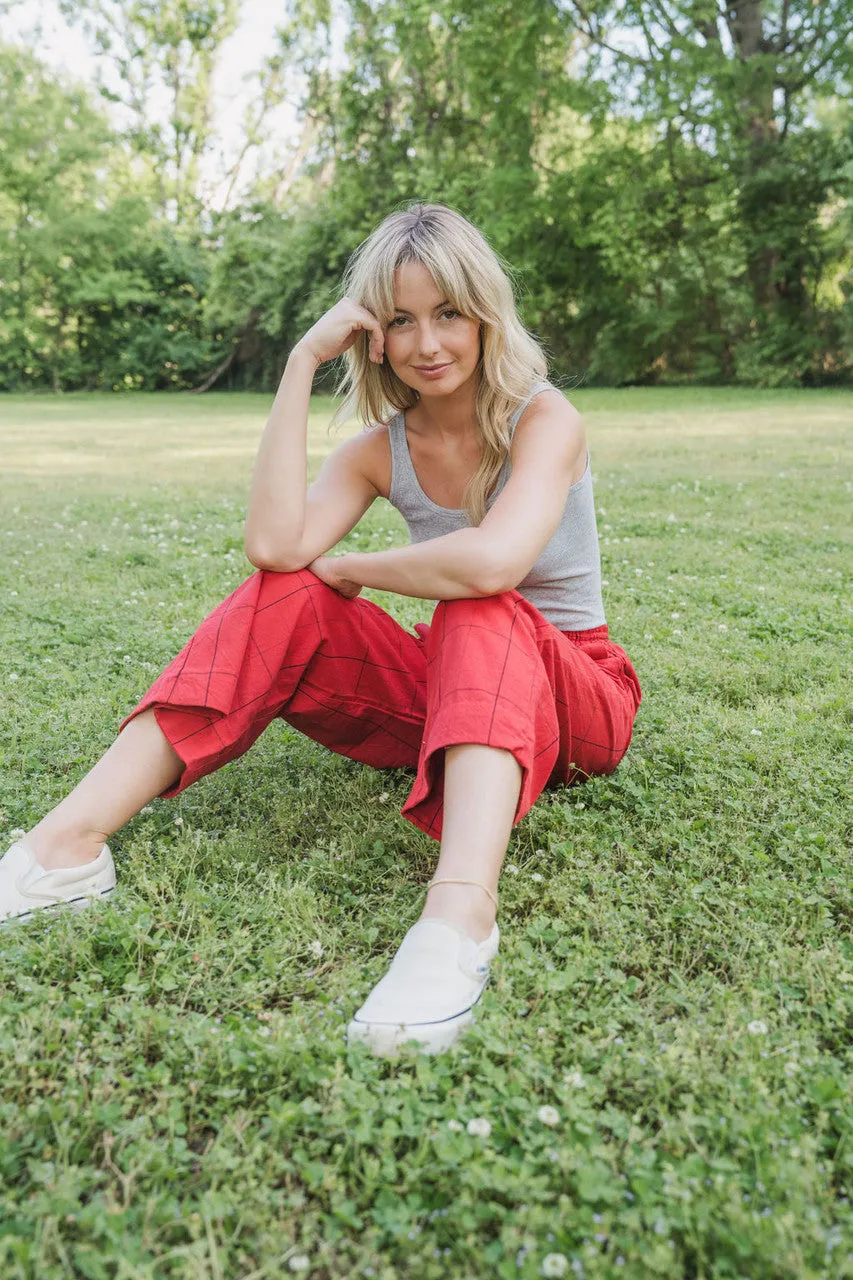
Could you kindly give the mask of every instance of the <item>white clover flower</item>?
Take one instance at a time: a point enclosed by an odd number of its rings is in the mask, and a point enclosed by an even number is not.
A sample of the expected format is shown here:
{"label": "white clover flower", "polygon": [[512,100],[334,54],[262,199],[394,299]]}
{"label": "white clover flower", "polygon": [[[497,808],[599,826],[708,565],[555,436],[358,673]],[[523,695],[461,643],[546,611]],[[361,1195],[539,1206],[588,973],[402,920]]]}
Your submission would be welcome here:
{"label": "white clover flower", "polygon": [[467,1125],[467,1131],[469,1135],[486,1137],[490,1136],[492,1125],[485,1117],[479,1117],[469,1121]]}
{"label": "white clover flower", "polygon": [[307,1255],[302,1254],[292,1255],[288,1262],[288,1266],[291,1271],[296,1272],[305,1271],[309,1269],[310,1265],[310,1260]]}
{"label": "white clover flower", "polygon": [[536,882],[541,882],[544,878],[542,874],[538,873],[533,873],[530,878]]}
{"label": "white clover flower", "polygon": [[10,836],[13,841],[17,841],[25,836],[26,832],[23,828],[15,828],[10,832]]}
{"label": "white clover flower", "polygon": [[727,631],[727,624],[718,624],[718,630],[721,631]]}
{"label": "white clover flower", "polygon": [[560,1115],[558,1111],[555,1107],[546,1104],[540,1107],[537,1112],[538,1119],[544,1124],[551,1126],[557,1126],[560,1122]]}
{"label": "white clover flower", "polygon": [[799,1069],[799,1063],[795,1060],[790,1060],[785,1063],[784,1071],[788,1075],[794,1075]]}
{"label": "white clover flower", "polygon": [[447,1128],[453,1132],[460,1132],[463,1130],[463,1126],[457,1119],[451,1119],[447,1121]]}
{"label": "white clover flower", "polygon": [[560,1253],[549,1253],[543,1260],[540,1270],[540,1274],[545,1277],[562,1277],[566,1275],[569,1267],[568,1260],[564,1254]]}
{"label": "white clover flower", "polygon": [[752,729],[750,732],[752,736],[762,736],[762,731],[756,729]]}
{"label": "white clover flower", "polygon": [[309,949],[315,957],[320,958],[323,954],[324,950],[320,940],[314,940],[310,945]]}
{"label": "white clover flower", "polygon": [[383,792],[378,796],[378,800],[381,804],[387,802],[389,798],[389,792]]}
{"label": "white clover flower", "polygon": [[673,611],[675,612],[671,612],[671,618],[676,619],[677,619],[681,616],[679,611]]}
{"label": "white clover flower", "polygon": [[768,1027],[764,1021],[760,1020],[754,1020],[749,1023],[747,1028],[750,1034],[755,1035],[762,1035],[767,1033]]}
{"label": "white clover flower", "polygon": [[515,875],[519,875],[519,869],[517,865],[511,863],[504,866],[504,871],[509,874]]}
{"label": "white clover flower", "polygon": [[585,1087],[585,1081],[580,1069],[576,1069],[571,1072],[564,1075],[564,1082],[574,1087],[580,1088]]}

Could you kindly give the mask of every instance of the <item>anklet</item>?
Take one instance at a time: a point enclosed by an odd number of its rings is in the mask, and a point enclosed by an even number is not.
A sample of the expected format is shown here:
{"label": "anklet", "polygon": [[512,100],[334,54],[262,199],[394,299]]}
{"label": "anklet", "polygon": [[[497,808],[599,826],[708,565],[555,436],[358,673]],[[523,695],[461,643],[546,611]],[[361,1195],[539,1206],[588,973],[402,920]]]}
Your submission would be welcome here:
{"label": "anklet", "polygon": [[496,910],[498,907],[498,900],[495,894],[486,885],[474,880],[448,878],[432,879],[427,886],[427,893],[433,885],[445,883],[470,884],[480,887],[487,893],[494,903]]}

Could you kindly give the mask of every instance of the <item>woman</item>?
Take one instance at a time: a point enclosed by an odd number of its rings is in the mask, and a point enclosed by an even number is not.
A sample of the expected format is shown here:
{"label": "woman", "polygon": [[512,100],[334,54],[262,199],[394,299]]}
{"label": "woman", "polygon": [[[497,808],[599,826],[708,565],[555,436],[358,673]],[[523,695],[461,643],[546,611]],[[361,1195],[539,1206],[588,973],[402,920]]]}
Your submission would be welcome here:
{"label": "woman", "polygon": [[[7,851],[0,864],[0,919],[24,918],[41,907],[70,903],[79,906],[111,892],[116,876],[106,840],[154,797],[171,797],[246,750],[276,716],[333,750],[377,768],[409,766],[418,772],[401,814],[441,843],[420,919],[408,930],[388,971],[353,1017],[347,1036],[389,1056],[410,1038],[432,1053],[447,1048],[470,1021],[498,948],[497,883],[511,832],[545,787],[612,771],[627,750],[641,693],[626,652],[609,639],[601,598],[600,565],[588,452],[579,414],[547,381],[543,352],[517,319],[511,282],[484,236],[455,210],[431,203],[392,213],[354,253],[345,272],[344,295],[292,350],[256,458],[245,529],[245,552],[258,571],[217,607],[120,726],[118,739],[72,793]],[[337,415],[376,424],[334,450],[306,495],[306,424],[315,368],[345,353],[346,371],[339,390],[349,392]],[[412,544],[376,553],[327,556],[381,494],[407,521]],[[430,622],[409,633],[377,605],[357,597],[365,585],[437,602]]]}

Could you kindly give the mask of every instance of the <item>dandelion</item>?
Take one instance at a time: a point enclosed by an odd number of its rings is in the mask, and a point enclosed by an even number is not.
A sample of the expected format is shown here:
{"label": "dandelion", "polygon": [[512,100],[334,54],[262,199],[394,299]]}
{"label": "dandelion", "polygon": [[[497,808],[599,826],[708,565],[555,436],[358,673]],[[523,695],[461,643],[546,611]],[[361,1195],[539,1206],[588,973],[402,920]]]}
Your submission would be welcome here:
{"label": "dandelion", "polygon": [[566,1275],[569,1267],[568,1260],[564,1254],[560,1253],[549,1253],[543,1260],[540,1270],[540,1274],[545,1277],[562,1277]]}
{"label": "dandelion", "polygon": [[8,679],[11,681],[17,681],[20,677],[18,673],[9,673]]}
{"label": "dandelion", "polygon": [[485,1117],[479,1117],[469,1121],[467,1125],[467,1131],[469,1135],[475,1136],[488,1137],[491,1132],[491,1123]]}
{"label": "dandelion", "polygon": [[558,1111],[555,1107],[546,1104],[540,1107],[537,1112],[538,1119],[544,1124],[551,1126],[555,1126],[559,1124],[560,1120],[560,1115]]}
{"label": "dandelion", "polygon": [[749,1023],[747,1028],[750,1034],[755,1035],[762,1035],[768,1033],[768,1026],[763,1020],[754,1020]]}

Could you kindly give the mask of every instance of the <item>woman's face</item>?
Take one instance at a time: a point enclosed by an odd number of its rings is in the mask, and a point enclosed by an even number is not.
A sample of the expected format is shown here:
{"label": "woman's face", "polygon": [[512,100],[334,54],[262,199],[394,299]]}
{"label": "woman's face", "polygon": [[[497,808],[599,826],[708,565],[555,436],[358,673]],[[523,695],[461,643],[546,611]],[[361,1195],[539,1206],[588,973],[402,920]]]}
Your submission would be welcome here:
{"label": "woman's face", "polygon": [[[424,396],[442,396],[457,389],[475,373],[480,357],[480,320],[459,314],[438,289],[429,271],[421,263],[410,262],[399,266],[394,275],[394,300],[397,310],[385,328],[385,351],[389,364],[401,380]],[[446,365],[442,372],[425,373],[426,367]]]}

